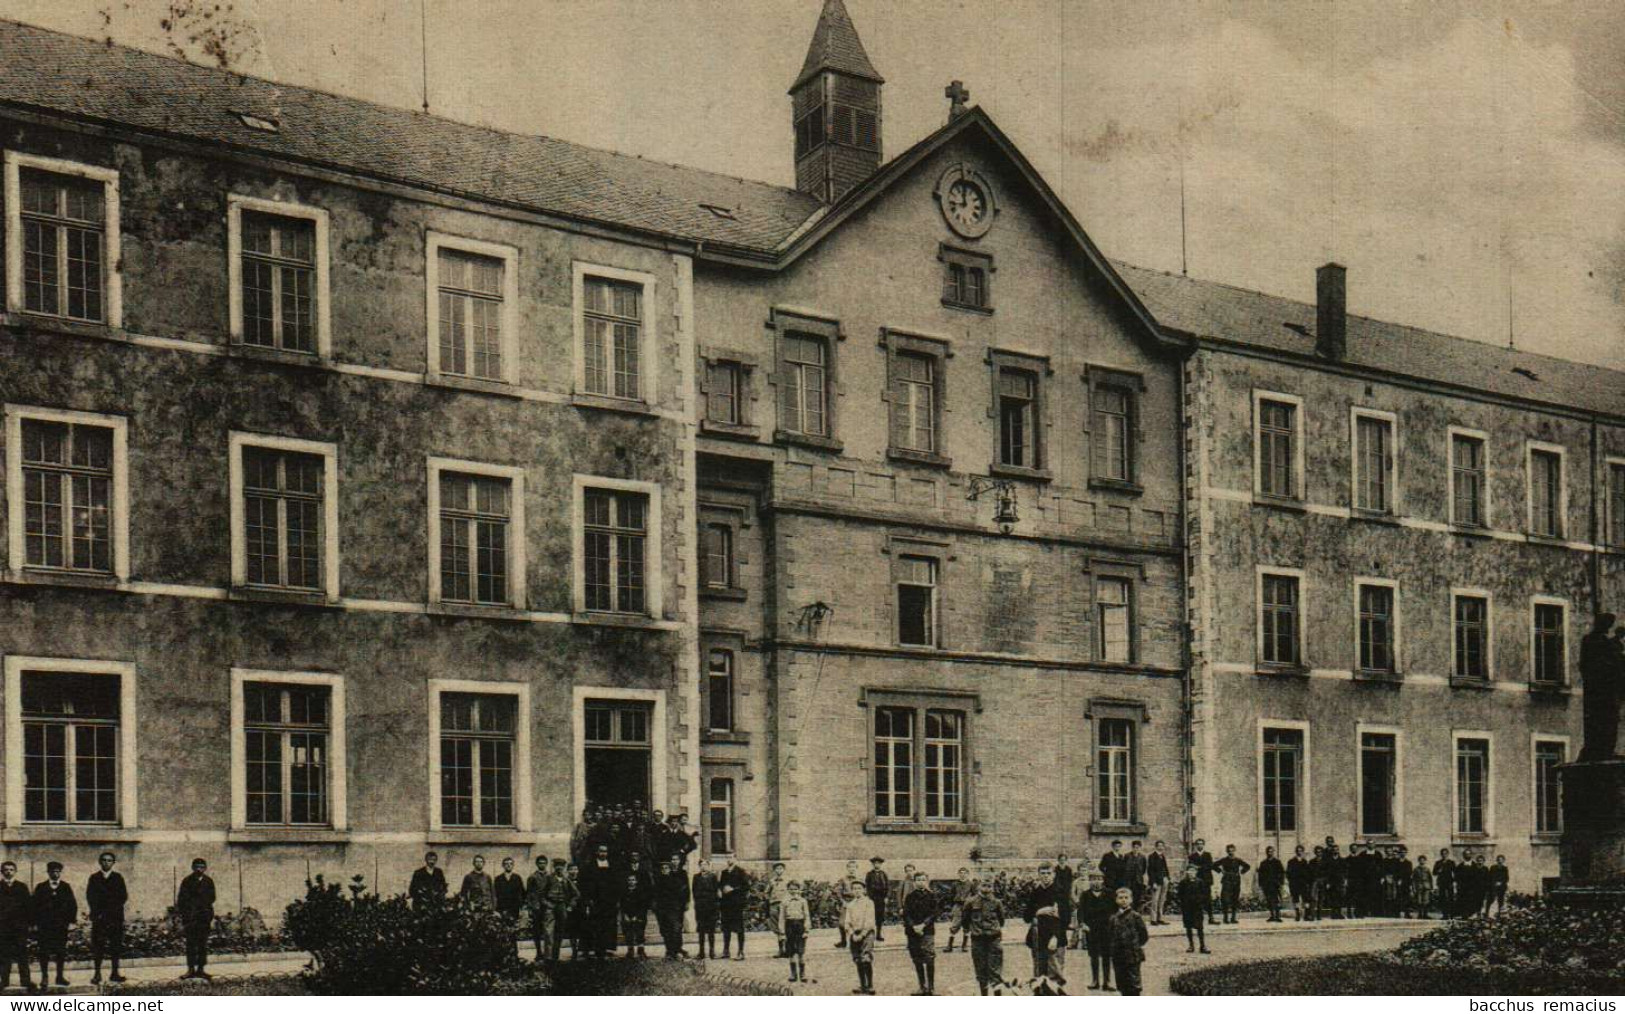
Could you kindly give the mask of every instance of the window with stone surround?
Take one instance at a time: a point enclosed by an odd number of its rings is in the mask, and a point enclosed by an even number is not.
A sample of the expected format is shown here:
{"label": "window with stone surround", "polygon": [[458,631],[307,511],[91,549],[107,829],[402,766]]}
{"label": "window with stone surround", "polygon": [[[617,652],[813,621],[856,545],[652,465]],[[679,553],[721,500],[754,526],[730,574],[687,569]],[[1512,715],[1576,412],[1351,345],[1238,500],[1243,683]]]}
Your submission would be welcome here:
{"label": "window with stone surround", "polygon": [[228,199],[228,252],[230,259],[230,320],[233,339],[243,345],[305,355],[327,355],[330,350],[330,331],[328,247],[328,213],[323,209],[287,202],[232,195]]}
{"label": "window with stone surround", "polygon": [[1455,761],[1454,798],[1455,804],[1454,833],[1459,836],[1485,836],[1492,833],[1492,780],[1491,757],[1492,741],[1487,733],[1458,733],[1453,734]]}
{"label": "window with stone surround", "polygon": [[233,582],[237,587],[306,594],[338,595],[338,562],[337,447],[329,443],[233,432],[229,438],[232,521]]}
{"label": "window with stone surround", "polygon": [[516,726],[518,721],[515,697],[505,694],[443,692],[439,696],[439,732],[440,823],[444,827],[512,827],[516,824],[515,811]]}
{"label": "window with stone surround", "polygon": [[1398,671],[1398,640],[1399,636],[1398,591],[1396,583],[1375,579],[1357,579],[1355,583],[1358,626],[1357,662],[1360,672],[1391,674]]}
{"label": "window with stone surround", "polygon": [[973,811],[968,781],[972,766],[971,718],[979,706],[976,696],[956,693],[912,692],[866,689],[863,702],[870,712],[871,762],[869,766],[871,830],[946,829],[970,829]]}
{"label": "window with stone surround", "polygon": [[1047,414],[1046,382],[1051,373],[1047,359],[1026,354],[991,349],[987,354],[992,386],[992,397],[989,413],[995,428],[995,445],[991,473],[1019,478],[1047,479],[1045,427]]}
{"label": "window with stone surround", "polygon": [[1262,829],[1266,834],[1289,834],[1299,832],[1305,772],[1306,728],[1265,726],[1260,731],[1259,777],[1260,781]]}
{"label": "window with stone surround", "polygon": [[14,723],[4,751],[7,776],[6,823],[13,827],[35,824],[139,826],[136,801],[137,730],[135,669],[126,662],[30,657],[15,654],[4,657],[5,709]]}
{"label": "window with stone surround", "polygon": [[12,405],[6,407],[7,482],[9,499],[20,507],[11,527],[10,551],[14,567],[36,573],[121,577],[128,576],[127,422],[121,417]]}
{"label": "window with stone surround", "polygon": [[1567,604],[1565,600],[1537,597],[1531,605],[1531,652],[1532,658],[1531,681],[1540,686],[1561,686],[1567,684]]}
{"label": "window with stone surround", "polygon": [[1142,374],[1091,364],[1085,371],[1084,378],[1089,398],[1088,435],[1090,446],[1090,487],[1134,491],[1139,491],[1139,449],[1143,437],[1140,412],[1145,383]]}
{"label": "window with stone surround", "polygon": [[1625,548],[1625,460],[1609,459],[1607,463],[1605,496],[1606,502],[1606,544],[1615,548]]}
{"label": "window with stone surround", "polygon": [[1472,591],[1454,591],[1452,595],[1453,629],[1453,676],[1461,680],[1488,681],[1491,671],[1490,653],[1491,649],[1490,600],[1488,593]]}
{"label": "window with stone surround", "polygon": [[1254,391],[1255,492],[1262,496],[1284,500],[1300,500],[1304,498],[1302,482],[1303,468],[1302,419],[1303,407],[1301,398],[1270,392]]}
{"label": "window with stone surround", "polygon": [[1400,733],[1393,729],[1360,727],[1359,734],[1360,766],[1359,772],[1360,818],[1359,832],[1364,836],[1390,836],[1398,833],[1398,803],[1400,766]]}
{"label": "window with stone surround", "polygon": [[1259,661],[1266,666],[1298,667],[1303,664],[1301,599],[1302,573],[1294,571],[1261,568],[1258,579],[1259,628]]}
{"label": "window with stone surround", "polygon": [[121,327],[119,201],[118,170],[9,151],[5,153],[5,193],[7,284],[8,309],[115,327]]}
{"label": "window with stone surround", "polygon": [[1472,528],[1488,527],[1487,476],[1487,436],[1481,432],[1451,429],[1450,438],[1450,520],[1455,525]]}
{"label": "window with stone surround", "polygon": [[1139,777],[1141,733],[1146,720],[1145,706],[1138,701],[1098,698],[1088,701],[1086,715],[1093,741],[1094,825],[1101,830],[1137,828],[1141,824],[1139,808]]}
{"label": "window with stone surround", "polygon": [[524,469],[443,458],[429,459],[431,601],[441,603],[522,608],[526,605],[525,574]]}
{"label": "window with stone surround", "polygon": [[1565,506],[1563,449],[1554,445],[1530,443],[1527,453],[1529,518],[1529,534],[1545,538],[1562,538],[1564,534],[1564,512]]}
{"label": "window with stone surround", "polygon": [[1532,741],[1533,767],[1534,834],[1545,836],[1557,836],[1563,831],[1560,768],[1567,760],[1568,742],[1566,738],[1542,737],[1537,734]]}
{"label": "window with stone surround", "polygon": [[707,730],[711,732],[732,732],[735,726],[734,708],[736,655],[734,649],[714,647],[708,650],[706,657],[706,684]]}
{"label": "window with stone surround", "polygon": [[1352,417],[1352,456],[1353,506],[1358,511],[1371,514],[1394,514],[1396,509],[1397,463],[1395,448],[1396,417],[1391,413],[1365,409],[1354,409]]}
{"label": "window with stone surround", "polygon": [[715,856],[733,855],[735,850],[735,783],[732,778],[712,777],[708,784],[707,811],[708,855]]}

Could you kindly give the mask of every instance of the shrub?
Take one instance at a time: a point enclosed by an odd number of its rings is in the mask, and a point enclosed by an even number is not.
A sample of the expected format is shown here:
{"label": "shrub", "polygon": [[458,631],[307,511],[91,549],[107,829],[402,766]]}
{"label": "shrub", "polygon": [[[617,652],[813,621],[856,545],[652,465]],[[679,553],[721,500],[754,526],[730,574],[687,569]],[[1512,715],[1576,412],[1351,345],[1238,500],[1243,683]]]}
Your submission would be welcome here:
{"label": "shrub", "polygon": [[1536,901],[1526,907],[1513,909],[1492,920],[1479,917],[1455,921],[1400,945],[1394,956],[1402,963],[1432,969],[1444,967],[1468,967],[1478,969],[1500,966],[1515,968],[1557,968],[1612,974],[1625,973],[1625,907],[1572,908]]}
{"label": "shrub", "polygon": [[289,904],[286,915],[289,936],[314,955],[316,967],[305,978],[312,992],[323,994],[473,993],[478,994],[532,993],[546,988],[546,976],[521,966],[515,950],[513,928],[493,911],[471,909],[452,903],[412,906],[403,895],[386,898],[366,893],[358,878],[351,886],[352,898],[318,878],[307,883],[307,897]]}
{"label": "shrub", "polygon": [[1418,966],[1407,964],[1388,954],[1359,954],[1309,958],[1292,958],[1221,965],[1176,974],[1171,980],[1172,992],[1189,996],[1284,995],[1544,995],[1564,993],[1614,995],[1625,989],[1625,976],[1599,974],[1571,968],[1502,968],[1487,966]]}
{"label": "shrub", "polygon": [[[282,935],[268,928],[261,914],[253,908],[244,908],[240,912],[216,915],[210,935],[210,952],[218,954],[240,954],[289,950],[297,947]],[[170,957],[185,954],[185,943],[182,925],[177,914],[171,908],[164,917],[130,919],[126,920],[124,953],[127,958]],[[68,960],[86,960],[91,957],[89,919],[78,920],[70,929],[67,952]]]}

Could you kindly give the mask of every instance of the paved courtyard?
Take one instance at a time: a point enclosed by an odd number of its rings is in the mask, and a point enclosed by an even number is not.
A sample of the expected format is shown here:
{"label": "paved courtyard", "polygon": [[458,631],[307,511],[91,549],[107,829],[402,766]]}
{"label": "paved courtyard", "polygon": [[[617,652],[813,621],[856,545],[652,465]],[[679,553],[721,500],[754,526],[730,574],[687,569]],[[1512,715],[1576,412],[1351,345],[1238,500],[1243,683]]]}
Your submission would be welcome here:
{"label": "paved courtyard", "polygon": [[[1269,958],[1377,951],[1393,948],[1411,937],[1441,925],[1436,921],[1382,919],[1320,922],[1308,927],[1300,923],[1268,924],[1261,917],[1245,918],[1239,925],[1208,927],[1208,942],[1212,955],[1188,954],[1182,930],[1176,925],[1153,927],[1143,977],[1146,995],[1170,995],[1169,980],[1179,972],[1214,964]],[[834,930],[816,930],[810,937],[808,953],[809,972],[817,982],[794,987],[798,993],[813,995],[849,995],[856,984],[855,969],[846,950],[836,950]],[[901,927],[889,929],[875,956],[876,992],[885,995],[909,995],[918,987],[904,944]],[[746,962],[708,962],[710,970],[788,986],[788,963],[772,956],[776,950],[772,937],[752,934]],[[947,935],[938,927],[937,992],[941,994],[975,994],[977,989],[969,955],[957,948],[953,954],[941,953]],[[1004,933],[1006,978],[1024,977],[1031,973],[1031,958],[1021,942],[1026,928],[1020,922],[1010,922]],[[1088,995],[1089,963],[1087,953],[1080,950],[1067,952],[1068,993]],[[1290,984],[1282,983],[1282,993],[1291,992]]]}

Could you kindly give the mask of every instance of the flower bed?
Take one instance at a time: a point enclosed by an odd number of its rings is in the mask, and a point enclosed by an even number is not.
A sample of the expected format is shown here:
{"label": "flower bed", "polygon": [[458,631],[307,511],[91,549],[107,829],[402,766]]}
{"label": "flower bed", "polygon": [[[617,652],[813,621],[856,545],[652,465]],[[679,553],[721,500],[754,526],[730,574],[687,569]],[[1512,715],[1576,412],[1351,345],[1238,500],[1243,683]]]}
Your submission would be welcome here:
{"label": "flower bed", "polygon": [[1228,964],[1181,973],[1172,977],[1171,988],[1176,994],[1192,996],[1287,995],[1532,995],[1573,994],[1614,995],[1625,991],[1625,975],[1595,973],[1567,967],[1529,967],[1437,966],[1409,964],[1390,954],[1359,954],[1285,959]]}
{"label": "flower bed", "polygon": [[1538,901],[1493,919],[1477,918],[1453,922],[1404,943],[1394,954],[1399,962],[1429,969],[1464,967],[1480,970],[1495,968],[1532,969],[1560,969],[1567,973],[1583,972],[1625,976],[1625,907],[1571,908]]}

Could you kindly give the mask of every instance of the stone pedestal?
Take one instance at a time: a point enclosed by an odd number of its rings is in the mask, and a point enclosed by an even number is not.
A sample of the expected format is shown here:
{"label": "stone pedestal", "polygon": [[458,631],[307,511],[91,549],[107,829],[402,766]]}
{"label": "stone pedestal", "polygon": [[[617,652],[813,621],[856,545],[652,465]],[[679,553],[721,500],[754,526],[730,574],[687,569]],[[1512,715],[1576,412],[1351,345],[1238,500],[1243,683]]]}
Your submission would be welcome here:
{"label": "stone pedestal", "polygon": [[1625,758],[1602,761],[1570,763],[1560,767],[1564,828],[1560,846],[1560,888],[1552,894],[1555,900],[1572,904],[1616,904],[1625,900]]}

